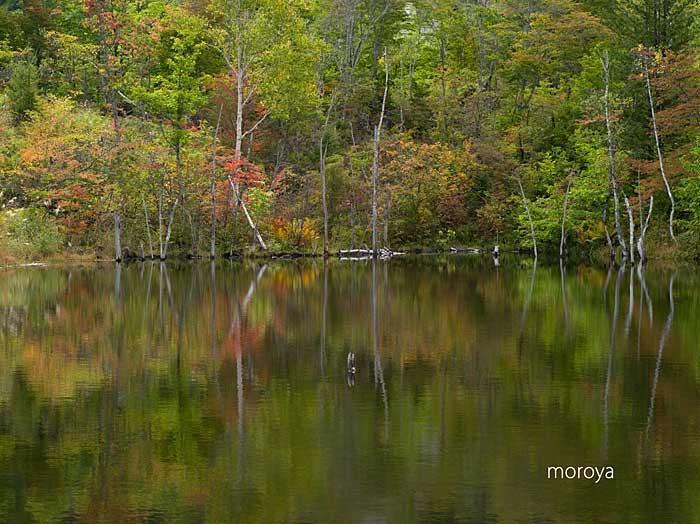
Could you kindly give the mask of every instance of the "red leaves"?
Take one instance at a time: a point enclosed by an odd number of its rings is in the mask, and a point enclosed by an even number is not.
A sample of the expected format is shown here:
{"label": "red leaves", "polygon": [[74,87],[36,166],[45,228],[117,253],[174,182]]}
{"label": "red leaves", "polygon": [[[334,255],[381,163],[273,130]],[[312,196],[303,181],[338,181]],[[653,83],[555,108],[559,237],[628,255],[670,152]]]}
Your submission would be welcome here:
{"label": "red leaves", "polygon": [[228,171],[228,175],[234,183],[239,183],[256,187],[261,187],[263,184],[263,178],[260,169],[254,164],[243,158],[236,160],[235,157],[224,157],[222,165],[224,169]]}

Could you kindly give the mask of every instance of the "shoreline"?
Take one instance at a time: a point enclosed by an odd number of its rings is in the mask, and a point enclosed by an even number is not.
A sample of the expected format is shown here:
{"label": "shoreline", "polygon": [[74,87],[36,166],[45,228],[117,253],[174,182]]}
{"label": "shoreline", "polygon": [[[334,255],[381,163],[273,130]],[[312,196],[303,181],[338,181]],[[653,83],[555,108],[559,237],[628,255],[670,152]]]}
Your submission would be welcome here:
{"label": "shoreline", "polygon": [[[159,257],[131,257],[118,261],[112,258],[101,258],[91,255],[66,253],[49,257],[45,259],[11,260],[0,259],[0,269],[43,267],[82,266],[91,266],[109,264],[129,265],[148,262],[189,263],[234,260],[243,261],[247,260],[270,261],[315,260],[363,261],[373,259],[370,253],[357,256],[347,256],[346,250],[332,251],[325,257],[323,253],[313,252],[257,252],[239,253],[232,255],[219,255],[212,259],[209,255],[194,256],[190,255],[171,256],[161,260]],[[409,250],[376,257],[377,260],[404,259],[419,257],[474,257],[494,259],[491,249],[469,248],[462,250],[437,251],[433,250]],[[515,259],[536,261],[543,265],[558,265],[561,261],[558,255],[554,254],[541,253],[537,259],[533,258],[530,252],[515,250],[501,250],[498,259]],[[659,268],[677,268],[700,267],[699,261],[691,258],[663,257],[650,257],[644,265]],[[583,265],[591,267],[608,268],[610,264],[594,257],[571,256],[564,260],[564,265]],[[615,261],[612,265],[620,268],[620,261]],[[637,267],[639,262],[632,264],[626,263],[627,266]]]}

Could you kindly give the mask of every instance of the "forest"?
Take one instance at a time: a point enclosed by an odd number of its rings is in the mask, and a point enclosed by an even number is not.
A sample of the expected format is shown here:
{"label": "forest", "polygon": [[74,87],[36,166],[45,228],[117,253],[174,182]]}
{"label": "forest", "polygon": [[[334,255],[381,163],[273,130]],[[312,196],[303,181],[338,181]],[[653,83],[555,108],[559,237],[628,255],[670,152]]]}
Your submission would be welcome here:
{"label": "forest", "polygon": [[439,251],[471,246],[619,262],[700,257],[700,38],[697,0],[414,0],[1,0],[0,7],[0,258],[4,262],[73,256],[107,259],[231,256],[280,253],[335,254],[344,249]]}

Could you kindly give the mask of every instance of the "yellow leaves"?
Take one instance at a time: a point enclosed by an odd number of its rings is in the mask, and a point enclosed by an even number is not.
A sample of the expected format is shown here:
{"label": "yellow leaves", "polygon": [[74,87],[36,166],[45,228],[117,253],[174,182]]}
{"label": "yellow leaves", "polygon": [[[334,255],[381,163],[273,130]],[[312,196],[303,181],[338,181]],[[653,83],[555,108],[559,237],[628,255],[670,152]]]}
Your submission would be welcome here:
{"label": "yellow leaves", "polygon": [[274,220],[272,227],[274,237],[281,243],[285,245],[297,247],[303,247],[308,246],[320,239],[320,234],[315,221],[307,217],[302,219],[294,219],[290,221],[279,219]]}

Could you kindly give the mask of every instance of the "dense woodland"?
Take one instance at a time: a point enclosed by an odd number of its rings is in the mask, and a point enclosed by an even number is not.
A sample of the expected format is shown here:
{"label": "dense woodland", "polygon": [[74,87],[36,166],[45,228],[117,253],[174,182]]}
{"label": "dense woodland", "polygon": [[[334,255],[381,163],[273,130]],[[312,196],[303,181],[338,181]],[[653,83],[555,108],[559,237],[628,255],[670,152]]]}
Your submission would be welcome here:
{"label": "dense woodland", "polygon": [[3,0],[0,4],[0,239],[3,257],[23,259],[71,251],[107,258],[235,255],[252,251],[326,253],[353,247],[444,250],[458,245],[482,245],[547,253],[635,261],[649,257],[697,257],[700,253],[700,48],[698,0],[527,0],[163,0]]}

